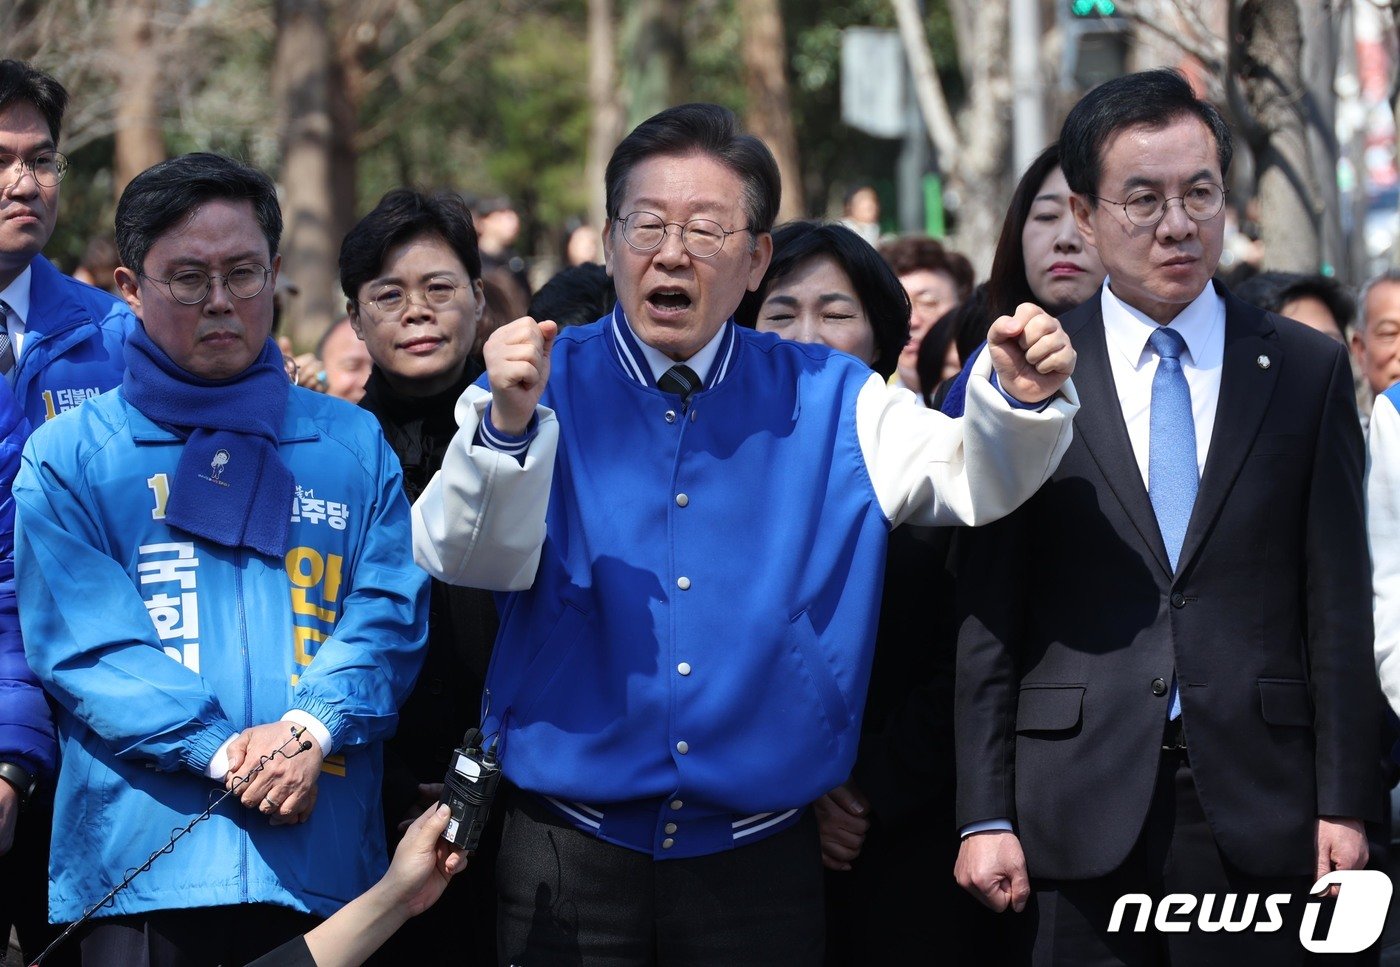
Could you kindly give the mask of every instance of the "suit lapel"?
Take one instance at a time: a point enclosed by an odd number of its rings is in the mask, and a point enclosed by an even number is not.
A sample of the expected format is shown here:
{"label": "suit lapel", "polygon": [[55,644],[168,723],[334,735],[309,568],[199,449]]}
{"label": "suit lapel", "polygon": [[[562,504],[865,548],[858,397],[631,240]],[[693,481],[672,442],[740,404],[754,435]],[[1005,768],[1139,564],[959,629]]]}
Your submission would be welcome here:
{"label": "suit lapel", "polygon": [[1149,500],[1128,435],[1110,365],[1103,323],[1100,296],[1096,295],[1073,314],[1078,318],[1065,318],[1066,330],[1079,357],[1073,379],[1082,401],[1074,426],[1076,438],[1084,443],[1117,499],[1125,510],[1142,540],[1164,573],[1170,577],[1171,569],[1154,511]]}
{"label": "suit lapel", "polygon": [[[1199,550],[1241,469],[1266,412],[1284,359],[1266,313],[1237,299],[1220,286],[1226,304],[1225,337],[1220,390],[1211,442],[1201,481],[1178,563],[1178,573],[1184,573]],[[1261,358],[1268,359],[1267,367],[1260,363]]]}

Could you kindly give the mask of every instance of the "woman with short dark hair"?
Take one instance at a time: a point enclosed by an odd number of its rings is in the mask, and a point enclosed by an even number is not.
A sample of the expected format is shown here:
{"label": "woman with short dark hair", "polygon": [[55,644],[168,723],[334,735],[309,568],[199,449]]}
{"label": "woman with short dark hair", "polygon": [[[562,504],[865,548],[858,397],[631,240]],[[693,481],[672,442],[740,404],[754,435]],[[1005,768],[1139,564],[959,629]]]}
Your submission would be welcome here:
{"label": "woman with short dark hair", "polygon": [[[360,405],[375,415],[403,467],[405,491],[412,502],[440,467],[447,447],[457,428],[453,410],[460,395],[483,371],[473,349],[486,305],[476,233],[469,210],[460,196],[399,189],[390,192],[348,233],[341,246],[340,273],[352,327],[365,344],[374,363]],[[390,844],[397,840],[396,827],[436,802],[450,754],[468,727],[479,722],[485,675],[498,624],[494,604],[487,592],[432,581],[427,658],[413,691],[400,710],[397,734],[385,744],[383,800]],[[460,886],[430,911],[406,925],[385,946],[386,959],[417,958],[424,942],[435,944],[466,927],[473,938],[467,963],[494,964],[494,856],[500,833],[498,821],[492,823]]]}
{"label": "woman with short dark hair", "polygon": [[[735,314],[737,323],[801,342],[819,342],[854,354],[886,379],[893,373],[909,335],[910,302],[890,267],[870,245],[843,225],[800,221],[782,225],[773,232],[774,255],[758,289],[746,294]],[[797,313],[790,297],[779,293],[788,283],[806,279],[814,267],[834,266],[833,282],[847,290],[842,299],[828,299],[824,311],[805,315]]]}

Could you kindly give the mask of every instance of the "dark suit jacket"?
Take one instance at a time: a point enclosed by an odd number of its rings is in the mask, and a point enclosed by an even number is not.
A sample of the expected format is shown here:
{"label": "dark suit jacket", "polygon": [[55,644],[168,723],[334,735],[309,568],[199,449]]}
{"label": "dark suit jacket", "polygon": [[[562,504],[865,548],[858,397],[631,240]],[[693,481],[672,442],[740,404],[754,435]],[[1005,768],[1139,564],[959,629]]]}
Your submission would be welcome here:
{"label": "dark suit jacket", "polygon": [[966,618],[960,632],[956,698],[959,825],[1005,816],[1015,823],[1033,876],[1075,879],[1101,876],[1119,867],[1138,838],[1152,798],[1173,671],[1179,676],[1185,730],[1197,790],[1217,842],[1229,861],[1254,876],[1307,875],[1313,870],[1313,830],[1317,815],[1371,818],[1377,803],[1375,730],[1378,694],[1373,663],[1369,567],[1362,503],[1363,446],[1346,354],[1340,345],[1298,324],[1242,303],[1220,287],[1226,301],[1223,371],[1213,438],[1176,572],[1173,576],[1116,398],[1098,296],[1061,318],[1079,356],[1073,379],[1082,398],[1073,443],[1050,481],[1011,518],[966,534],[968,551],[959,574]]}

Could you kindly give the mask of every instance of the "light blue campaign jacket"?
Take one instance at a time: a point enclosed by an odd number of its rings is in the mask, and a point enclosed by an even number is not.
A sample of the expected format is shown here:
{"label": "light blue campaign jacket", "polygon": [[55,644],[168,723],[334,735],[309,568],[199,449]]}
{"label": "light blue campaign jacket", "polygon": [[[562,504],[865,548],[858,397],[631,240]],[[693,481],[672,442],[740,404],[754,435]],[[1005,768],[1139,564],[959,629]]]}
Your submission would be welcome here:
{"label": "light blue campaign jacket", "polygon": [[28,661],[58,703],[61,756],[51,860],[50,914],[55,921],[73,920],[211,801],[222,787],[203,775],[221,744],[248,726],[278,721],[289,709],[305,710],[326,725],[334,742],[308,823],[272,828],[266,818],[231,799],[117,898],[110,914],[264,901],[326,916],[372,884],[386,866],[380,809],[380,749],[421,665],[426,627],[427,577],[411,560],[409,516],[397,461],[371,415],[341,401],[293,387],[281,431],[280,452],[298,486],[293,505],[265,511],[292,514],[290,549],[283,560],[204,542],[165,524],[164,510],[183,445],[180,437],[146,419],[115,389],[42,426],[29,441],[16,485],[18,598]]}

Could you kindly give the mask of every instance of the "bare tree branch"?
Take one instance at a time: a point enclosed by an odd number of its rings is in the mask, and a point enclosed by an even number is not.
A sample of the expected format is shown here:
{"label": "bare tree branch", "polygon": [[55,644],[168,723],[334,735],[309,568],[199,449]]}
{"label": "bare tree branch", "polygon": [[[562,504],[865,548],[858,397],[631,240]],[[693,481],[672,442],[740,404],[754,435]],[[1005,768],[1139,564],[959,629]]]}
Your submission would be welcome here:
{"label": "bare tree branch", "polygon": [[420,33],[402,47],[383,64],[364,75],[365,90],[375,89],[390,76],[405,78],[418,59],[436,43],[447,36],[474,11],[474,7],[463,0],[459,0],[425,31]]}
{"label": "bare tree branch", "polygon": [[[1138,3],[1126,3],[1118,7],[1123,16],[1135,25],[1142,28],[1175,46],[1200,61],[1209,72],[1219,75],[1223,70],[1229,53],[1229,45],[1222,39],[1217,37],[1202,20],[1194,5],[1187,1],[1168,5],[1158,5],[1158,11],[1147,11]],[[1181,14],[1192,19],[1194,31],[1181,30],[1174,30],[1162,25],[1168,18],[1162,15],[1163,7]]]}

